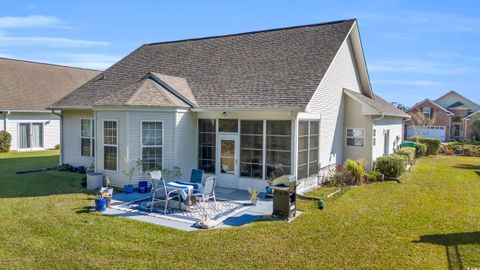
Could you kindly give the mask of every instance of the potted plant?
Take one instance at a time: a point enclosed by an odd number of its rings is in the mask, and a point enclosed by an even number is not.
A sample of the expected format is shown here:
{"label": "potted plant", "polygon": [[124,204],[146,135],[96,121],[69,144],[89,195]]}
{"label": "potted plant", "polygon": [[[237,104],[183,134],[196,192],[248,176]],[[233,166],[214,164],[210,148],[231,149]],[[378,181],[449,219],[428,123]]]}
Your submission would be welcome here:
{"label": "potted plant", "polygon": [[113,196],[113,187],[110,187],[111,181],[109,177],[107,176],[105,176],[104,179],[105,186],[101,188],[100,193],[106,192],[111,196]]}
{"label": "potted plant", "polygon": [[249,188],[250,198],[251,204],[253,205],[257,205],[258,199],[258,192],[256,190]]}
{"label": "potted plant", "polygon": [[111,198],[111,197],[107,192],[103,192],[103,193],[97,195],[94,200],[95,206],[95,210],[98,211],[105,211],[106,208],[110,206]]}
{"label": "potted plant", "polygon": [[[130,165],[128,169],[129,170],[123,171],[124,175],[128,178],[128,184],[126,185],[124,185],[124,192],[128,194],[132,193],[133,191],[133,186],[131,183],[133,177],[137,171],[137,163],[135,162],[134,164],[130,164]],[[132,163],[127,161],[126,163]]]}

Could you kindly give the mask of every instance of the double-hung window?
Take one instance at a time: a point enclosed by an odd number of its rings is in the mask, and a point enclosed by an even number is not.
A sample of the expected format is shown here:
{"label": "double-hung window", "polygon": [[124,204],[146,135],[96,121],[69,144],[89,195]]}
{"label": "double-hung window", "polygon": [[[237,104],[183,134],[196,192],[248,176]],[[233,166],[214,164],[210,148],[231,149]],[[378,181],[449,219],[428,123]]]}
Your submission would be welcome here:
{"label": "double-hung window", "polygon": [[94,120],[92,119],[81,119],[81,156],[90,157],[94,157],[95,142],[94,135]]}
{"label": "double-hung window", "polygon": [[142,171],[146,172],[158,170],[162,170],[162,163],[163,141],[163,126],[162,122],[144,121],[142,124]]}
{"label": "double-hung window", "polygon": [[347,146],[360,147],[364,147],[365,135],[365,129],[363,128],[347,128],[346,133],[346,144]]}
{"label": "double-hung window", "polygon": [[117,171],[118,149],[118,130],[117,121],[105,120],[104,123],[104,170]]}
{"label": "double-hung window", "polygon": [[423,110],[423,114],[425,119],[430,119],[431,117],[431,108],[429,107],[424,107]]}
{"label": "double-hung window", "polygon": [[297,173],[298,179],[302,179],[317,174],[319,169],[319,129],[319,120],[299,120],[298,127],[298,156]]}

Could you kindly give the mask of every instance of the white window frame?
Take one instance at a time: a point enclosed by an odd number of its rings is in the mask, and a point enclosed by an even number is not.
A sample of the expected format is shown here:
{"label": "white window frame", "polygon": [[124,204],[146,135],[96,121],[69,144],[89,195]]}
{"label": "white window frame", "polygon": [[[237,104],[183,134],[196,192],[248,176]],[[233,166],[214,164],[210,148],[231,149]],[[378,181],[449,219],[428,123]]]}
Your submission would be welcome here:
{"label": "white window frame", "polygon": [[[298,169],[299,165],[298,162],[299,151],[298,140],[300,136],[298,135],[299,131],[299,123],[303,121],[309,123],[307,124],[308,128],[307,135],[302,136],[307,138],[307,164],[306,162],[307,170],[307,174],[306,178],[301,178],[303,179],[307,179],[314,176],[318,175],[318,172],[314,174],[310,174],[310,152],[312,149],[310,144],[311,134],[311,123],[313,122],[317,122],[318,124],[318,133],[317,152],[318,152],[317,156],[317,160],[314,160],[318,163],[318,167],[320,170],[320,164],[319,166],[320,158],[320,132],[321,126],[320,119],[315,119],[301,118],[303,119],[298,119],[297,124],[297,130],[296,134],[297,148],[296,150],[297,154],[296,171],[297,177],[298,179]],[[302,166],[304,165],[306,164],[302,164]]]}
{"label": "white window frame", "polygon": [[[431,107],[423,107],[422,112],[423,110],[423,114],[425,118],[430,119],[431,117]],[[427,108],[427,113],[426,111]],[[428,113],[428,118],[427,116]]]}
{"label": "white window frame", "polygon": [[[102,122],[102,130],[103,138],[102,136],[103,143],[103,147],[102,151],[105,152],[105,146],[114,147],[116,147],[116,170],[112,170],[108,169],[105,168],[105,153],[103,153],[103,169],[106,171],[114,172],[118,172],[119,168],[119,161],[118,163],[119,157],[119,151],[118,147],[119,139],[119,131],[118,120],[114,119],[103,119]],[[105,144],[105,122],[116,122],[116,143],[115,145],[111,144]]]}
{"label": "white window frame", "polygon": [[[140,129],[140,153],[139,155],[142,160],[142,166],[140,170],[143,172],[143,148],[150,148],[154,147],[156,148],[160,147],[162,150],[162,162],[161,167],[162,165],[162,170],[165,168],[164,163],[164,149],[163,145],[165,137],[164,136],[164,129],[165,125],[163,120],[141,120]],[[161,145],[160,146],[156,145],[144,145],[143,142],[143,123],[145,123],[146,122],[161,123],[162,139]]]}
{"label": "white window frame", "polygon": [[[94,119],[92,118],[81,118],[80,121],[80,153],[82,157],[94,157],[94,145],[93,140],[95,139],[94,130]],[[82,154],[82,139],[89,139],[90,141],[90,155],[87,156]],[[82,126],[83,128],[82,121],[85,120],[89,120],[90,122],[90,136],[87,137],[82,135]]]}
{"label": "white window frame", "polygon": [[[26,151],[34,149],[45,149],[45,122],[37,121],[23,120],[21,120],[17,122],[17,147],[18,151]],[[30,147],[28,148],[20,148],[20,137],[21,135],[19,131],[20,131],[20,124],[29,124],[30,128],[30,134],[28,135],[30,138]],[[32,128],[33,124],[42,124],[42,133],[43,131],[42,138],[42,147],[32,147]]]}
{"label": "white window frame", "polygon": [[[349,147],[353,147],[364,148],[365,146],[365,142],[366,132],[365,128],[361,128],[349,127],[345,129],[345,146]],[[354,130],[356,129],[363,130],[363,137],[349,136],[348,135],[348,130],[350,129]],[[359,139],[363,139],[363,144],[362,146],[348,145],[348,139],[350,138]],[[355,133],[354,131],[353,133]]]}

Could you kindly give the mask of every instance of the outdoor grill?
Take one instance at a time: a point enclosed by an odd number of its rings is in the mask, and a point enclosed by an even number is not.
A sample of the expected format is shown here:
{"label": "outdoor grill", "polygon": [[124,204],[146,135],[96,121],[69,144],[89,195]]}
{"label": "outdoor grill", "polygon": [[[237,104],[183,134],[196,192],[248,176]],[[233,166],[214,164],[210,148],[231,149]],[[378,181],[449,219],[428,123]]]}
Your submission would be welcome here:
{"label": "outdoor grill", "polygon": [[272,187],[273,191],[273,211],[272,215],[278,217],[282,218],[287,219],[295,217],[296,213],[296,187],[297,185],[296,180],[291,177],[285,177],[285,182],[276,184]]}

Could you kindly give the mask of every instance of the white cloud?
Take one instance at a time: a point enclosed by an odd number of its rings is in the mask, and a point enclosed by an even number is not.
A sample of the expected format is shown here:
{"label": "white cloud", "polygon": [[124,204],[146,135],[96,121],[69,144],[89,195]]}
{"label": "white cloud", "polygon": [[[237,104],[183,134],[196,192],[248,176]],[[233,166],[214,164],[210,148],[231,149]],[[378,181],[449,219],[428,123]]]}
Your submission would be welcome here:
{"label": "white cloud", "polygon": [[97,54],[87,53],[83,54],[79,53],[80,54],[68,54],[60,55],[64,60],[56,64],[79,67],[101,70],[105,70],[116,62],[122,57],[118,56],[103,54]]}
{"label": "white cloud", "polygon": [[63,27],[63,21],[56,17],[51,16],[35,15],[31,15],[33,16],[15,17],[10,16],[0,17],[0,28],[6,29],[7,28],[16,28],[39,27]]}
{"label": "white cloud", "polygon": [[0,31],[0,47],[26,46],[37,46],[60,47],[84,47],[107,46],[111,44],[109,42],[101,41],[84,40],[80,39],[74,39],[57,37],[35,36],[12,36]]}
{"label": "white cloud", "polygon": [[459,66],[448,63],[443,63],[431,61],[427,61],[412,59],[399,59],[395,60],[391,60],[375,61],[371,62],[368,69],[372,71],[383,72],[406,73],[417,73],[437,75],[455,75],[476,73],[478,71],[472,67],[461,65]]}

